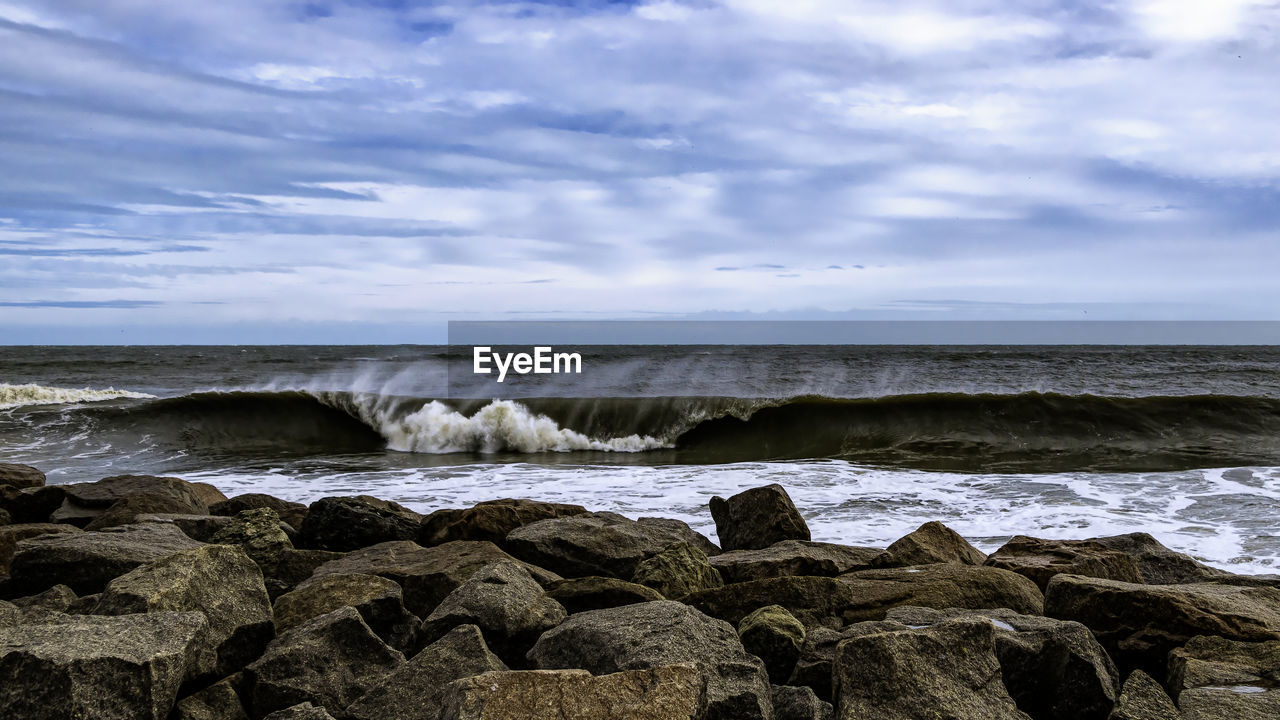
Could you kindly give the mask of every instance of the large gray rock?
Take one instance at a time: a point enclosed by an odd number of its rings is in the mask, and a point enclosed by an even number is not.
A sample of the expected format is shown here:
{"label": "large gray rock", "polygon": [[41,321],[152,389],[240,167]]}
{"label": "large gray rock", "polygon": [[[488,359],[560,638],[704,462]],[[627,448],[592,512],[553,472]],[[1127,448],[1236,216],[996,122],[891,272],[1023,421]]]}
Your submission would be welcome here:
{"label": "large gray rock", "polygon": [[0,717],[27,720],[63,720],[67,718],[93,718],[97,720],[165,720],[173,706],[180,687],[201,647],[208,624],[200,613],[153,613],[116,617],[64,616],[56,621],[0,628]]}
{"label": "large gray rock", "polygon": [[689,542],[711,555],[720,552],[708,540],[679,521],[656,518],[629,519],[615,513],[602,512],[538,521],[516,529],[507,536],[505,547],[513,556],[566,577],[607,576],[630,580],[640,562],[657,554],[674,543]]}
{"label": "large gray rock", "polygon": [[301,584],[292,591],[277,598],[273,606],[276,633],[283,633],[311,619],[347,606],[355,608],[369,626],[385,643],[407,655],[417,648],[421,621],[404,607],[401,587],[393,581],[372,575],[338,573],[318,576]]}
{"label": "large gray rock", "polygon": [[870,632],[845,638],[838,644],[833,680],[836,697],[836,717],[842,720],[918,720],[922,718],[945,718],[951,720],[1029,720],[1029,716],[1018,709],[1000,681],[1000,668],[995,652],[994,626],[988,620],[956,619],[925,628],[884,629],[879,622]]}
{"label": "large gray rock", "polygon": [[982,565],[987,557],[957,533],[938,521],[931,521],[922,525],[916,530],[891,544],[884,553],[874,559],[873,564],[878,567],[902,567],[940,563],[952,563],[970,565]]}
{"label": "large gray rock", "polygon": [[13,605],[19,608],[22,614],[22,622],[38,622],[50,617],[66,613],[78,599],[77,595],[68,587],[64,585],[57,585],[37,595],[13,599]]}
{"label": "large gray rock", "polygon": [[1005,687],[1019,708],[1037,720],[1106,720],[1117,698],[1119,679],[1115,666],[1087,628],[1079,623],[1036,616],[1021,615],[1008,610],[939,610],[905,607],[889,611],[886,619],[914,627],[934,625],[955,618],[978,618],[990,621],[995,627],[995,649]]}
{"label": "large gray rock", "polygon": [[546,587],[548,596],[560,602],[570,614],[574,613],[602,609],[643,602],[657,601],[665,599],[662,595],[652,588],[610,577],[589,576],[578,578],[569,578],[555,581]]}
{"label": "large gray rock", "polygon": [[557,627],[543,634],[527,656],[539,669],[586,669],[597,675],[692,662],[698,666],[706,683],[707,720],[772,720],[769,683],[763,663],[745,651],[733,627],[677,602],[660,601],[574,614]]}
{"label": "large gray rock", "polygon": [[238,670],[259,654],[273,636],[271,607],[260,570],[240,548],[223,545],[206,545],[178,552],[132,571],[111,581],[104,590],[94,611],[100,615],[118,615],[164,611],[197,611],[204,614],[209,624],[207,641],[212,654],[203,660],[201,669],[221,676]]}
{"label": "large gray rock", "polygon": [[16,588],[32,592],[42,591],[55,584],[65,584],[80,594],[91,594],[101,591],[109,581],[141,565],[159,560],[179,551],[200,547],[201,543],[191,539],[175,527],[156,523],[147,523],[102,531],[40,536],[19,541],[10,567],[11,581]]}
{"label": "large gray rock", "polygon": [[209,509],[211,514],[223,516],[234,516],[244,511],[259,508],[269,508],[276,512],[280,519],[296,529],[300,528],[307,513],[307,506],[300,503],[287,501],[265,494],[253,493],[234,496],[224,501],[210,505]]}
{"label": "large gray rock", "polygon": [[710,565],[717,569],[726,583],[736,583],[767,578],[789,576],[824,576],[831,577],[859,570],[870,569],[872,560],[883,552],[879,549],[799,540],[784,540],[762,549],[729,551],[709,558]]}
{"label": "large gray rock", "polygon": [[189,537],[200,542],[206,543],[210,542],[216,533],[231,522],[231,518],[213,515],[204,515],[177,513],[143,513],[136,516],[134,520],[138,523],[165,523],[174,525]]}
{"label": "large gray rock", "polygon": [[6,486],[19,489],[45,486],[46,477],[44,473],[38,469],[28,465],[12,463],[0,463],[0,486]]}
{"label": "large gray rock", "polygon": [[834,708],[830,703],[819,698],[811,688],[781,685],[774,685],[771,689],[771,697],[774,708],[775,720],[834,720]]}
{"label": "large gray rock", "polygon": [[522,666],[527,651],[541,634],[562,622],[567,616],[566,610],[556,601],[547,596],[542,587],[517,562],[499,562],[482,568],[446,597],[424,621],[424,632],[428,638],[438,637],[454,627],[469,624],[480,628],[489,646],[510,665]]}
{"label": "large gray rock", "polygon": [[235,687],[238,676],[232,676],[215,683],[180,700],[175,707],[170,720],[249,720],[245,710]]}
{"label": "large gray rock", "polygon": [[1252,642],[1233,641],[1217,637],[1200,636],[1192,639],[1183,647],[1172,651],[1169,660],[1169,684],[1185,716],[1192,719],[1209,718],[1231,718],[1235,720],[1260,720],[1280,717],[1280,641]]}
{"label": "large gray rock", "polygon": [[354,608],[346,607],[308,621],[275,639],[261,657],[245,668],[245,691],[252,716],[259,717],[305,702],[310,702],[335,712],[340,712],[386,676],[404,663],[403,655],[387,646],[369,628]]}
{"label": "large gray rock", "polygon": [[440,720],[528,720],[536,718],[567,720],[697,720],[701,714],[703,703],[700,672],[692,664],[684,664],[614,673],[597,677],[583,670],[494,672],[455,681],[448,686]]}
{"label": "large gray rock", "polygon": [[13,523],[44,523],[50,521],[52,513],[60,507],[65,498],[65,490],[59,485],[24,488],[20,489],[0,484],[0,507],[8,512]]}
{"label": "large gray rock", "polygon": [[791,676],[786,685],[807,687],[813,690],[820,699],[830,701],[834,698],[831,683],[834,660],[838,644],[843,638],[841,632],[827,627],[820,626],[806,629],[805,641],[801,648]]}
{"label": "large gray rock", "polygon": [[1015,536],[986,560],[988,565],[1013,571],[1028,577],[1044,590],[1053,576],[1060,574],[1070,574],[1144,584],[1178,584],[1203,582],[1228,577],[1229,573],[1201,564],[1188,555],[1170,550],[1147,533],[1132,533],[1123,535],[1082,540],[1050,540],[1021,536]]}
{"label": "large gray rock", "polygon": [[349,551],[385,542],[417,539],[423,516],[396,503],[362,495],[353,497],[325,497],[311,504],[300,528],[300,542],[303,547],[335,551]]}
{"label": "large gray rock", "polygon": [[699,548],[689,542],[680,542],[669,546],[657,554],[640,562],[632,578],[632,582],[653,588],[667,598],[676,599],[697,591],[724,586],[723,581],[718,571],[709,564],[707,555]]}
{"label": "large gray rock", "polygon": [[436,510],[423,519],[418,541],[426,547],[456,540],[489,541],[501,546],[509,533],[518,528],[541,520],[585,514],[588,510],[578,505],[543,502],[521,499],[499,499],[480,503],[470,508]]}
{"label": "large gray rock", "polygon": [[79,528],[69,525],[54,523],[29,523],[8,525],[0,527],[0,575],[8,575],[10,571],[10,564],[18,542],[24,539],[53,534],[64,534],[82,532]]}
{"label": "large gray rock", "polygon": [[743,619],[737,630],[744,647],[749,652],[764,661],[770,680],[775,684],[785,682],[792,673],[805,639],[805,627],[782,606],[772,605],[758,609]]}
{"label": "large gray rock", "polygon": [[163,514],[199,514],[205,511],[203,505],[190,502],[184,497],[176,494],[166,493],[143,493],[120,499],[92,519],[84,526],[86,530],[100,530],[135,523],[150,515]]}
{"label": "large gray rock", "polygon": [[749,489],[727,499],[717,496],[712,498],[709,505],[723,551],[750,549],[761,549],[783,540],[811,540],[810,532],[803,518],[781,485],[772,484],[767,486]]}
{"label": "large gray rock", "polygon": [[915,567],[860,571],[837,577],[779,577],[734,584],[689,595],[682,600],[710,615],[736,624],[755,609],[768,605],[781,605],[808,627],[819,625],[838,628],[853,622],[882,619],[890,608],[907,605],[937,608],[1009,608],[1024,614],[1042,614],[1043,596],[1031,581],[1017,574],[993,568],[954,564],[935,564]]}
{"label": "large gray rock", "polygon": [[60,485],[65,494],[65,502],[52,514],[51,519],[83,526],[93,522],[110,510],[109,526],[130,523],[138,513],[169,513],[208,514],[208,508],[201,498],[202,493],[180,478],[137,475],[111,476],[95,482]]}
{"label": "large gray rock", "polygon": [[1044,614],[1061,619],[1078,621],[1089,628],[1123,671],[1140,668],[1154,677],[1165,677],[1167,654],[1197,635],[1215,635],[1230,639],[1253,641],[1280,639],[1280,589],[1265,587],[1246,587],[1205,583],[1176,585],[1146,585],[1064,574],[1055,576],[1049,581]]}
{"label": "large gray rock", "polygon": [[262,569],[270,569],[276,567],[287,550],[293,549],[293,545],[288,535],[282,527],[280,518],[273,509],[264,507],[245,510],[235,515],[209,539],[209,542],[240,546]]}
{"label": "large gray rock", "polygon": [[1160,684],[1143,671],[1136,670],[1125,680],[1117,702],[1107,720],[1181,720],[1181,713]]}
{"label": "large gray rock", "polygon": [[329,551],[317,550],[302,550],[285,548],[281,553],[275,564],[269,567],[260,566],[263,572],[269,595],[273,601],[282,595],[294,589],[313,575],[317,569],[329,562],[342,558],[344,554]]}
{"label": "large gray rock", "polygon": [[447,686],[453,681],[493,671],[506,671],[508,667],[487,648],[479,627],[472,625],[463,625],[455,628],[420,652],[373,687],[345,710],[351,720],[438,720]]}

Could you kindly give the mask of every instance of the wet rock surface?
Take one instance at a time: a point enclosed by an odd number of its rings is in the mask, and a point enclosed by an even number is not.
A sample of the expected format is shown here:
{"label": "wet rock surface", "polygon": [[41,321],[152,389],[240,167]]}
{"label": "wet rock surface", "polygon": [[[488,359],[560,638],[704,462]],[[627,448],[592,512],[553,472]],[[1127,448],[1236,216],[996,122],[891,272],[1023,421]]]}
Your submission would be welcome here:
{"label": "wet rock surface", "polygon": [[709,504],[710,512],[715,523],[722,551],[762,549],[784,540],[810,541],[811,535],[804,519],[782,486],[777,484],[746,490],[727,499],[717,496],[712,498]]}

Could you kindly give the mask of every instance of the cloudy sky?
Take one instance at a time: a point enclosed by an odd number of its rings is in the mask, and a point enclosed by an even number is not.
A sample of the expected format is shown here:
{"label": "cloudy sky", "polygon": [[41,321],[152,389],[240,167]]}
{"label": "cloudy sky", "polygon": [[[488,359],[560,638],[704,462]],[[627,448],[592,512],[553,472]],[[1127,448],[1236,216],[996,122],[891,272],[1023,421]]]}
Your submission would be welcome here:
{"label": "cloudy sky", "polygon": [[1013,318],[1280,319],[1280,3],[1245,0],[982,0],[709,0],[414,3],[406,0],[219,0],[0,0],[0,342],[435,341],[443,320],[522,317]]}

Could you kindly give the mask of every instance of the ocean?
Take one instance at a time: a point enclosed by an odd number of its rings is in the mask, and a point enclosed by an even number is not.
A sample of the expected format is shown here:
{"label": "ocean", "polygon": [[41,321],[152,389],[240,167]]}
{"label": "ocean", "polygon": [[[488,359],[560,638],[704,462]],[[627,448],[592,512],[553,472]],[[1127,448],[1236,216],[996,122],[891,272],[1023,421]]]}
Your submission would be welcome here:
{"label": "ocean", "polygon": [[818,540],[882,547],[928,520],[941,520],[988,552],[1016,534],[1072,539],[1144,530],[1174,548],[1235,572],[1275,572],[1280,564],[1280,347],[982,346],[640,346],[583,348],[582,374],[530,376],[503,388],[502,398],[481,397],[456,370],[471,358],[444,346],[0,347],[0,458],[41,467],[51,483],[80,482],[123,473],[167,474],[212,483],[228,494],[263,492],[304,503],[328,495],[364,493],[391,499],[422,512],[506,496],[570,502],[632,516],[674,516],[715,539],[707,499],[775,481],[787,488]]}

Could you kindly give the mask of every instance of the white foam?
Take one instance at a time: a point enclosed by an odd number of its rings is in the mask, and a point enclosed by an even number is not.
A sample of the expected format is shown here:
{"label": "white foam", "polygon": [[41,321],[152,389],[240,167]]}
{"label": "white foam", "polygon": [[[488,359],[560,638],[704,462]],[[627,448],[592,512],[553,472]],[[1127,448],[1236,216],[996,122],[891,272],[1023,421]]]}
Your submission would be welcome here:
{"label": "white foam", "polygon": [[35,384],[0,384],[0,410],[24,406],[83,403],[125,398],[154,398],[155,395],[112,388],[100,389],[83,388],[79,389],[42,386]]}

